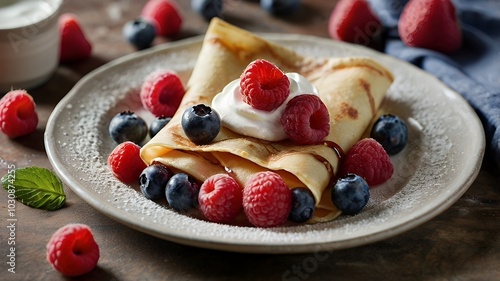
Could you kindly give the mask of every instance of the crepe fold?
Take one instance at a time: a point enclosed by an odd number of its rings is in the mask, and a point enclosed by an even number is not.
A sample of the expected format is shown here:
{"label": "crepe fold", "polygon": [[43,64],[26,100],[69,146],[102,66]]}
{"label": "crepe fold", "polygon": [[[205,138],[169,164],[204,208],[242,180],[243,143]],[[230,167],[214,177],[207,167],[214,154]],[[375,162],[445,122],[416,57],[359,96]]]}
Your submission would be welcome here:
{"label": "crepe fold", "polygon": [[[178,110],[169,123],[141,149],[141,157],[146,163],[161,162],[177,172],[184,172],[201,181],[215,174],[226,173],[234,177],[243,188],[248,179],[257,172],[271,170],[281,175],[290,188],[303,187],[310,189],[316,199],[316,210],[312,222],[329,221],[341,214],[331,201],[329,192],[337,171],[341,157],[359,140],[374,116],[393,80],[391,73],[385,68],[370,58],[317,58],[305,57],[290,49],[267,40],[215,18],[211,21],[203,42],[201,50],[191,76],[186,85],[186,93]],[[265,59],[275,64],[285,72],[296,72],[302,74],[318,89],[320,97],[329,110],[331,130],[323,142],[313,145],[296,145],[290,140],[271,142],[243,136],[224,127],[212,143],[205,145],[195,145],[185,136],[180,123],[182,113],[190,106],[198,104],[211,104],[213,97],[217,94],[231,81],[238,78],[249,63],[256,59]]]}

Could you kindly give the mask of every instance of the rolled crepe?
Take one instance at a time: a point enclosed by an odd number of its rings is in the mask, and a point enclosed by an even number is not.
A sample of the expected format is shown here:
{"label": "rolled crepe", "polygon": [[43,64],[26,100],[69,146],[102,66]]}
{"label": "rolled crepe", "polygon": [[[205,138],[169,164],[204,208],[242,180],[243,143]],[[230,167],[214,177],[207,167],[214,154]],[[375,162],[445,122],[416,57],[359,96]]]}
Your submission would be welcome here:
{"label": "rolled crepe", "polygon": [[[337,217],[341,212],[332,204],[329,192],[335,178],[341,157],[359,140],[374,116],[393,80],[391,73],[377,62],[367,58],[309,58],[215,18],[211,22],[204,38],[203,44],[191,76],[186,85],[186,93],[178,110],[169,123],[141,149],[141,157],[146,163],[161,162],[177,172],[184,172],[201,181],[215,174],[226,173],[234,177],[242,187],[253,174],[260,171],[272,170],[281,175],[290,188],[303,187],[310,189],[316,200],[316,210],[312,222],[328,221]],[[329,110],[331,131],[322,143],[311,145],[298,145],[289,140],[274,142],[243,136],[224,127],[212,143],[205,145],[195,145],[185,136],[180,123],[182,114],[188,107],[198,104],[211,104],[213,98],[231,81],[238,78],[249,63],[257,59],[265,59],[275,64],[285,72],[296,72],[302,74],[318,89],[320,97]]]}

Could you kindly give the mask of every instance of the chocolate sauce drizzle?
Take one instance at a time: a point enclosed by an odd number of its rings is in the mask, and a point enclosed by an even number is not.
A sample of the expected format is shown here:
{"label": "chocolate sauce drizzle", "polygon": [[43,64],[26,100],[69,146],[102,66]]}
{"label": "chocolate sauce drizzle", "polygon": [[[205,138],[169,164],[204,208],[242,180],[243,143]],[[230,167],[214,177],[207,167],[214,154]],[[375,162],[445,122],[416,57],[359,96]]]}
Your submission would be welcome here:
{"label": "chocolate sauce drizzle", "polygon": [[[318,155],[314,155],[315,158],[319,161],[325,164],[326,168],[330,175],[330,179],[328,184],[328,188],[332,186],[336,180],[334,169],[327,159],[322,156]],[[345,156],[345,153],[341,147],[336,143],[332,141],[323,141],[317,144],[326,146],[330,148],[334,151],[337,156],[339,160],[340,163]]]}

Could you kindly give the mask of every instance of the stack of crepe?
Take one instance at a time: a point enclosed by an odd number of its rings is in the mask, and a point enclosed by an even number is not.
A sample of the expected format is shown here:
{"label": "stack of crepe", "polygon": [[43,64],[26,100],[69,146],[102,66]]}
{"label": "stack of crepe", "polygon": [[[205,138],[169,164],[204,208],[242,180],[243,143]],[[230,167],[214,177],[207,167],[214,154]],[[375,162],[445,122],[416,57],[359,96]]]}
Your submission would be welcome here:
{"label": "stack of crepe", "polygon": [[[201,50],[191,76],[186,86],[186,94],[178,110],[168,125],[164,128],[141,149],[141,157],[148,164],[160,162],[170,167],[177,172],[184,172],[201,181],[215,174],[226,173],[234,177],[243,187],[250,176],[259,171],[271,170],[280,174],[290,188],[303,187],[310,189],[316,200],[316,210],[312,222],[330,221],[341,213],[331,202],[329,190],[335,177],[342,155],[352,147],[361,137],[375,115],[393,79],[390,72],[372,59],[364,58],[311,58],[303,56],[287,48],[266,40],[218,19],[213,19],[205,36]],[[297,145],[290,141],[270,142],[241,135],[224,127],[212,143],[205,145],[195,145],[185,136],[180,123],[182,113],[190,106],[198,104],[211,104],[213,97],[221,91],[231,81],[238,78],[249,63],[256,59],[265,59],[275,64],[285,72],[296,72],[302,74],[318,89],[320,97],[329,110],[331,130],[324,142],[313,145]]]}

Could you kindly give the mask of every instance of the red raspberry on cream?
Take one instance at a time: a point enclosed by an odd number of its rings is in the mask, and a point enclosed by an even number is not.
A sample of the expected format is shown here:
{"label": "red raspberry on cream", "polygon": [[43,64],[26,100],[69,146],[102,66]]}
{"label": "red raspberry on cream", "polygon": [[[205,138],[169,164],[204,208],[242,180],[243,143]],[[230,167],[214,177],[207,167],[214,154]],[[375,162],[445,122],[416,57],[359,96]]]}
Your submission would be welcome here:
{"label": "red raspberry on cream", "polygon": [[317,143],[323,140],[330,133],[330,116],[327,108],[318,96],[308,94],[304,94],[295,97],[288,102],[285,110],[281,118],[281,122],[286,133],[296,143],[304,145]]}
{"label": "red raspberry on cream", "polygon": [[244,102],[256,109],[267,111],[271,111],[276,109],[286,100],[290,93],[290,81],[282,71],[275,65],[263,59],[259,59],[249,64],[243,73],[240,78],[240,91]]}

